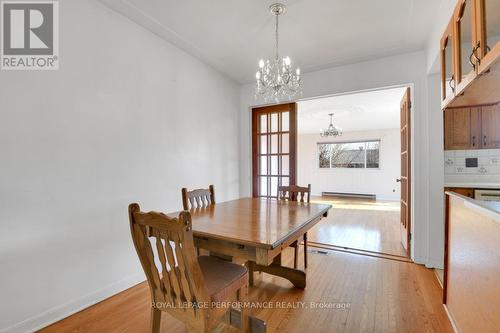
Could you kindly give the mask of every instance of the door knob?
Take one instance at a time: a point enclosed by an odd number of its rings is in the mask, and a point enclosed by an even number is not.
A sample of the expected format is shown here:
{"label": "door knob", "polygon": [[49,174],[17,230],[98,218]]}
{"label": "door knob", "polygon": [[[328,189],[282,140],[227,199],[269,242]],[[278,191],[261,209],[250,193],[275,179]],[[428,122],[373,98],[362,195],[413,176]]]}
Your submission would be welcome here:
{"label": "door knob", "polygon": [[402,180],[403,179],[400,178],[396,179],[396,182],[401,182]]}

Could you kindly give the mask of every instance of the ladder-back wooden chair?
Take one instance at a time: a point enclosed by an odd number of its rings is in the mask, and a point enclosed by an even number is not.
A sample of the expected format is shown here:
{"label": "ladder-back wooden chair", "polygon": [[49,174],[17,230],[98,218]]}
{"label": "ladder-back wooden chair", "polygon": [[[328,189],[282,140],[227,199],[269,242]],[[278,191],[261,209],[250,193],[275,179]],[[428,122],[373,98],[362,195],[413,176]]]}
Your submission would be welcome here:
{"label": "ladder-back wooden chair", "polygon": [[185,188],[181,189],[182,194],[183,210],[189,210],[195,208],[203,208],[215,204],[215,194],[214,185],[209,185],[209,189],[197,189],[189,191]]}
{"label": "ladder-back wooden chair", "polygon": [[[209,189],[197,189],[190,191],[187,190],[187,188],[182,188],[181,191],[183,207],[184,210],[197,209],[201,209],[215,204],[215,194],[214,185],[209,185]],[[200,250],[198,247],[196,250],[198,255],[200,255]]]}
{"label": "ladder-back wooden chair", "polygon": [[[214,257],[202,256],[197,258],[195,251],[190,213],[186,211],[181,212],[177,218],[170,218],[162,213],[152,212],[147,213],[141,212],[138,204],[134,203],[129,205],[129,215],[132,238],[138,255],[149,285],[152,300],[150,332],[159,332],[161,315],[162,311],[166,311],[175,318],[185,323],[189,331],[202,332],[210,332],[219,325],[221,319],[229,309],[221,307],[217,308],[213,307],[214,302],[233,302],[237,300],[243,302],[247,301],[248,287],[248,272],[246,267],[221,260]],[[241,307],[241,328],[243,332],[248,332],[248,309]]]}
{"label": "ladder-back wooden chair", "polygon": [[[307,187],[302,187],[294,185],[286,186],[282,186],[278,187],[278,199],[285,201],[310,202],[311,186],[309,183]],[[299,244],[298,240],[293,243],[290,246],[294,248],[294,268],[297,269],[298,264]],[[304,245],[304,267],[307,268],[307,233],[305,233],[303,237]]]}

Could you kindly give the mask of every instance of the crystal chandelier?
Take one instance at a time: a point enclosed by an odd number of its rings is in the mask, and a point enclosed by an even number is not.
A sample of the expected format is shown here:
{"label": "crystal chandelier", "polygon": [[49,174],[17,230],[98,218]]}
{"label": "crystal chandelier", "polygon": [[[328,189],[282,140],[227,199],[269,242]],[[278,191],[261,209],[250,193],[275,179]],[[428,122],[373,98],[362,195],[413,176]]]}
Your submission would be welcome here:
{"label": "crystal chandelier", "polygon": [[286,9],[285,5],[277,3],[269,7],[271,14],[275,16],[275,58],[271,60],[260,60],[258,65],[259,69],[256,73],[256,97],[261,96],[267,101],[273,99],[277,102],[283,98],[290,100],[295,95],[300,92],[301,86],[300,69],[293,70],[291,63],[291,59],[287,56],[280,59],[279,50],[278,18],[281,14],[285,13]]}
{"label": "crystal chandelier", "polygon": [[323,137],[328,137],[333,136],[333,137],[342,135],[342,129],[338,128],[333,125],[333,113],[331,113],[329,114],[330,118],[330,123],[327,129],[321,131],[320,135]]}

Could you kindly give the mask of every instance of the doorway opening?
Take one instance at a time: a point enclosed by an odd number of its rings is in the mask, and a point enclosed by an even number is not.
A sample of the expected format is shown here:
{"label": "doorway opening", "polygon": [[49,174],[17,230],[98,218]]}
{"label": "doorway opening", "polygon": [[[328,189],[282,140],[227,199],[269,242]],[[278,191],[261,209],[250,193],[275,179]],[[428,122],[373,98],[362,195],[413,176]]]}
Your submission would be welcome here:
{"label": "doorway opening", "polygon": [[309,244],[386,255],[405,258],[410,256],[411,176],[411,106],[410,89],[406,87],[398,87],[371,91],[351,93],[296,102],[297,117],[296,184],[302,186],[312,185],[312,202],[327,202],[333,206],[327,218],[313,228],[308,234]]}

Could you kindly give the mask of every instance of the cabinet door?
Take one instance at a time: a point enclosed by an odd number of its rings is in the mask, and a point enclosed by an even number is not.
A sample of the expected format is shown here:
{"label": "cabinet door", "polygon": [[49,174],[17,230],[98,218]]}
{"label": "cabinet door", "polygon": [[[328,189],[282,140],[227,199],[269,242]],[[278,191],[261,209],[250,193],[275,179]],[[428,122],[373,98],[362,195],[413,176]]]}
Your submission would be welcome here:
{"label": "cabinet door", "polygon": [[479,74],[485,73],[493,63],[500,61],[500,0],[477,0],[476,14],[480,63],[479,68]]}
{"label": "cabinet door", "polygon": [[456,95],[458,95],[476,78],[477,60],[478,59],[474,52],[477,43],[476,28],[476,0],[459,0],[454,14],[455,22],[455,35],[456,55],[457,53],[455,67],[457,86],[456,91]]}
{"label": "cabinet door", "polygon": [[454,70],[455,72],[454,37],[454,19],[452,18],[441,40],[440,50],[441,56],[441,68],[442,104],[443,109],[454,98],[455,94],[455,90],[456,84]]}
{"label": "cabinet door", "polygon": [[500,148],[500,103],[492,106],[484,106],[481,108],[482,128],[482,148],[489,149]]}
{"label": "cabinet door", "polygon": [[452,109],[446,109],[444,113],[445,121],[445,150],[452,150],[477,149],[479,148],[479,137],[480,129],[478,128],[480,123],[479,118],[479,111],[475,108],[454,108]]}
{"label": "cabinet door", "polygon": [[470,109],[470,118],[471,126],[470,124],[471,138],[471,142],[472,144],[471,149],[480,149],[481,147],[481,139],[482,127],[481,112],[481,108],[479,107],[475,107]]}

